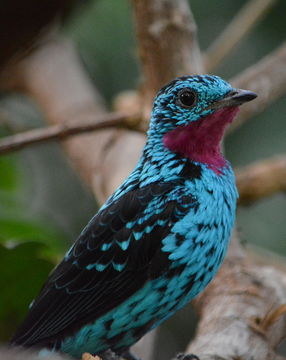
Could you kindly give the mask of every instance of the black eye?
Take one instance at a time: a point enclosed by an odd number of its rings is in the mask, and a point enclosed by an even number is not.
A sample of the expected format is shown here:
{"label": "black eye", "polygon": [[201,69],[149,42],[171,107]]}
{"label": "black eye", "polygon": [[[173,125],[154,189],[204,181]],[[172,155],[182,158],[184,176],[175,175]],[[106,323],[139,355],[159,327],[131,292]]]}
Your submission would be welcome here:
{"label": "black eye", "polygon": [[188,108],[192,107],[195,104],[196,100],[196,93],[190,89],[183,89],[179,91],[178,96],[178,101],[181,106]]}

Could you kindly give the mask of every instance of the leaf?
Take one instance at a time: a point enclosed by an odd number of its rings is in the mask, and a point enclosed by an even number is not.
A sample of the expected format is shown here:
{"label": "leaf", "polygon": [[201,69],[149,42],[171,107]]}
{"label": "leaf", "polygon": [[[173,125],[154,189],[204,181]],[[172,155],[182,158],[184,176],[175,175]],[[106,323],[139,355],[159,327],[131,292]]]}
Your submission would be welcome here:
{"label": "leaf", "polygon": [[34,242],[27,242],[18,245],[10,249],[0,244],[0,287],[1,291],[0,302],[0,341],[6,341],[9,339],[28,311],[28,307],[34,297],[36,296],[54,265],[51,261],[44,259],[41,255],[45,246],[42,244]]}
{"label": "leaf", "polygon": [[34,241],[46,244],[48,249],[49,247],[52,252],[58,253],[62,253],[65,249],[65,245],[63,239],[65,236],[58,231],[51,229],[45,225],[41,224],[41,223],[29,220],[30,219],[8,218],[2,217],[0,220],[0,243],[6,241],[24,242],[29,241]]}
{"label": "leaf", "polygon": [[10,156],[1,156],[0,159],[0,190],[9,191],[15,191],[18,184],[17,174],[15,164],[14,157]]}

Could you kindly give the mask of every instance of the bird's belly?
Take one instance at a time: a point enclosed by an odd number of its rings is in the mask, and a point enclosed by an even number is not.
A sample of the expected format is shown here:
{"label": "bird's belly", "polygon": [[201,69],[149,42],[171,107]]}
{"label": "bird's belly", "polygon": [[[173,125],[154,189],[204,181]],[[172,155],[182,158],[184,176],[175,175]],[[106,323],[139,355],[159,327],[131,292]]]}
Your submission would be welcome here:
{"label": "bird's belly", "polygon": [[[201,229],[201,233],[194,237],[191,231],[187,228],[185,241],[178,247],[172,239],[165,244],[169,263],[165,271],[152,280],[148,281],[144,286],[125,301],[108,312],[94,322],[84,326],[75,334],[63,340],[60,350],[76,358],[80,358],[83,352],[89,352],[93,354],[99,354],[110,348],[118,353],[125,351],[150,330],[158,325],[200,293],[215,275],[225,255],[232,226],[230,221],[227,226],[211,227],[207,226]],[[162,249],[164,253],[164,241]]]}
{"label": "bird's belly", "polygon": [[70,355],[76,358],[80,358],[83,352],[89,352],[93,354],[100,354],[109,348],[119,353],[127,349],[137,341],[147,332],[170,313],[170,315],[175,311],[175,307],[179,300],[178,294],[173,291],[172,286],[165,286],[169,279],[161,278],[150,281],[145,286],[120,305],[113,309],[93,323],[85,326],[79,331],[71,337],[64,339],[61,345],[61,351]]}
{"label": "bird's belly", "polygon": [[[190,269],[186,266],[175,274],[172,270],[166,273],[166,275],[146,283],[144,287],[123,303],[100,318],[93,323],[85,326],[74,335],[64,340],[61,346],[61,351],[80,359],[82,352],[89,352],[95,354],[101,353],[108,349],[112,349],[118,353],[123,352],[140,339],[143,335],[169,317],[177,310],[182,307],[201,291],[205,286],[205,282],[201,280],[195,281],[194,275],[190,273]],[[205,281],[211,280],[211,275],[205,274]]]}

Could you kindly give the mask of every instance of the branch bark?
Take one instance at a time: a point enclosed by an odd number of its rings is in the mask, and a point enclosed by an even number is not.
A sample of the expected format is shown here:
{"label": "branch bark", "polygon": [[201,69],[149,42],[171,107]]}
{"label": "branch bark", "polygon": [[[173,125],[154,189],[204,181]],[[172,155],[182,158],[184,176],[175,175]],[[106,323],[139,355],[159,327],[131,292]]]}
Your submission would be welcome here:
{"label": "branch bark", "polygon": [[227,258],[217,276],[208,287],[206,291],[194,301],[194,305],[200,316],[196,337],[187,348],[187,353],[199,354],[200,360],[232,360],[236,359],[243,360],[281,360],[285,358],[276,354],[275,349],[286,334],[286,274],[271,266],[259,263],[253,263],[253,259],[249,258],[234,238]]}
{"label": "branch bark", "polygon": [[229,128],[229,132],[235,129],[253,116],[262,112],[274,102],[286,93],[286,41],[280,47],[252,66],[248,68],[238,75],[230,80],[233,86],[240,88],[249,89],[256,92],[258,94],[258,98],[254,101],[247,104],[242,107],[238,117]]}
{"label": "branch bark", "polygon": [[139,53],[143,70],[145,95],[146,105],[149,112],[154,95],[163,85],[177,76],[195,73],[202,73],[203,71],[201,56],[197,39],[197,28],[187,0],[133,0],[133,4],[138,41]]}
{"label": "branch bark", "polygon": [[268,159],[264,159],[253,164],[251,164],[242,169],[238,169],[236,172],[236,177],[237,185],[240,195],[238,203],[240,205],[248,205],[260,199],[282,191],[286,192],[286,155],[281,155]]}
{"label": "branch bark", "polygon": [[[230,133],[243,124],[260,113],[284,95],[286,91],[286,43],[283,43],[280,47],[260,60],[257,64],[251,66],[235,77],[229,80],[235,87],[249,89],[258,93],[258,98],[254,101],[244,105],[241,109],[236,120],[231,125],[228,130],[228,133]],[[142,100],[142,95],[138,96],[138,92],[132,92],[130,93],[123,93],[119,95],[120,101],[124,104],[119,108],[129,113],[129,109],[136,109],[135,113],[140,111]],[[145,130],[148,126],[144,126]]]}
{"label": "branch bark", "polygon": [[267,13],[272,6],[278,1],[276,0],[250,0],[245,4],[214,42],[209,47],[204,55],[204,65],[207,72],[211,72],[230,54],[233,49],[250,31]]}
{"label": "branch bark", "polygon": [[92,120],[84,119],[86,121],[79,123],[77,120],[76,122],[62,123],[42,128],[34,129],[3,138],[0,142],[0,154],[5,154],[14,151],[20,150],[26,147],[37,144],[55,140],[62,140],[75,135],[79,135],[83,133],[89,133],[93,131],[97,131],[112,128],[120,128],[132,130],[141,131],[139,126],[140,118],[135,116],[131,117],[125,114],[119,113],[110,113]]}
{"label": "branch bark", "polygon": [[[110,113],[98,118],[98,119],[82,123],[72,123],[60,124],[43,128],[28,131],[4,138],[0,142],[0,155],[23,149],[28,146],[54,140],[61,140],[76,135],[87,132],[103,130],[114,127],[141,131],[139,123],[140,119],[135,117],[128,117],[127,115],[118,113]],[[236,181],[240,196],[238,201],[238,205],[249,205],[256,201],[279,192],[286,192],[286,159],[285,154],[268,159],[264,159],[241,169],[236,169]]]}
{"label": "branch bark", "polygon": [[[100,96],[91,83],[83,69],[76,52],[71,42],[56,35],[45,38],[41,45],[29,56],[0,75],[0,89],[5,90],[17,90],[30,96],[41,108],[48,123],[52,125],[72,123],[84,124],[92,120],[100,119],[105,116],[106,110]],[[104,202],[107,196],[111,194],[133,168],[140,154],[145,141],[145,136],[137,132],[133,132],[122,129],[115,130],[103,130],[99,133],[86,134],[69,139],[63,142],[64,148],[77,172],[92,190],[100,203]]]}

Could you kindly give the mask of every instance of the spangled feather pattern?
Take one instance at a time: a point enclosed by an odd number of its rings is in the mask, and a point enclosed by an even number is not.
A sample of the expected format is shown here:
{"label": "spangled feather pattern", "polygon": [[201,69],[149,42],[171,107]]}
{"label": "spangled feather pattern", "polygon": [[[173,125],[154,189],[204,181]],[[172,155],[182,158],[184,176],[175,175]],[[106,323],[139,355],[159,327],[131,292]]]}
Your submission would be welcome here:
{"label": "spangled feather pattern", "polygon": [[[53,272],[38,298],[33,303],[29,316],[18,331],[13,340],[15,344],[19,343],[30,346],[37,343],[47,345],[59,336],[70,335],[86,322],[94,320],[122,302],[143,286],[148,279],[158,276],[164,267],[164,260],[168,265],[168,257],[164,256],[160,261],[160,270],[149,272],[164,238],[170,233],[170,225],[184,216],[189,209],[195,202],[193,196],[186,196],[182,205],[175,200],[180,188],[176,188],[174,183],[154,183],[142,188],[135,188],[119,198],[99,212],[92,220],[63,260]],[[123,250],[121,243],[127,244]],[[188,208],[183,204],[188,202]]]}
{"label": "spangled feather pattern", "polygon": [[[38,297],[34,302],[26,319],[13,338],[12,344],[59,350],[77,358],[84,352],[99,354],[110,348],[120,354],[125,351],[147,332],[158,325],[202,291],[216,273],[225,255],[234,220],[237,195],[233,173],[227,160],[220,168],[196,160],[190,151],[180,152],[176,150],[180,140],[176,136],[180,133],[172,131],[179,127],[181,132],[188,125],[188,137],[184,136],[184,149],[189,149],[188,140],[192,141],[192,129],[199,129],[199,125],[192,127],[192,123],[204,124],[214,112],[209,106],[222,99],[234,90],[229,84],[215,76],[204,75],[178,78],[161,89],[154,102],[147,142],[142,155],[134,171],[108,200],[89,223],[63,260],[52,273]],[[215,127],[202,126],[210,131],[198,142],[200,151],[204,152],[207,145],[212,144],[208,149],[208,159],[219,154],[211,150],[220,148],[211,132]],[[179,95],[185,88],[196,93],[194,106],[181,106]],[[167,147],[163,140],[168,133],[168,144],[175,145]]]}

